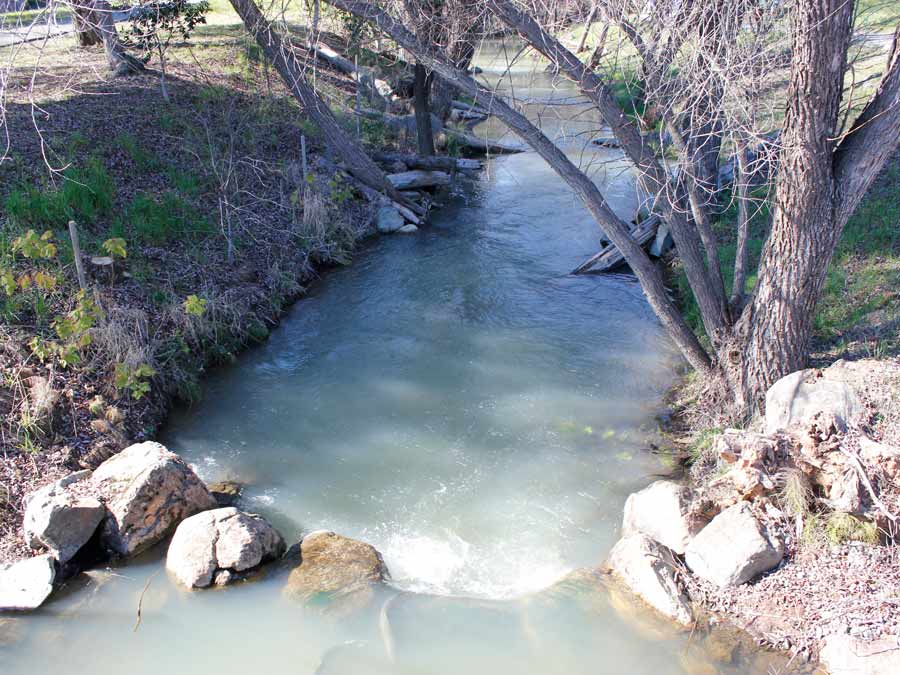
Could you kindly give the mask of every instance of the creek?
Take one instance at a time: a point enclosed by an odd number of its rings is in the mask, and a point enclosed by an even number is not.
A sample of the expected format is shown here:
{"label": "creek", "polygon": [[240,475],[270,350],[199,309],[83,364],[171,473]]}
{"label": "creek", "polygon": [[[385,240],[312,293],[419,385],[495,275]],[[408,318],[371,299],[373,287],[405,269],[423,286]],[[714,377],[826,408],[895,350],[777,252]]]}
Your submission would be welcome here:
{"label": "creek", "polygon": [[[577,199],[534,152],[493,158],[479,177],[459,179],[428,227],[413,236],[384,236],[363,247],[351,266],[328,272],[288,313],[268,341],[206,379],[203,402],[174,414],[160,440],[190,461],[205,480],[235,479],[245,484],[241,508],[265,515],[292,544],[310,530],[329,529],[373,544],[383,555],[393,580],[369,612],[342,622],[283,597],[284,575],[274,568],[260,580],[220,590],[188,592],[178,588],[163,571],[164,545],[124,565],[83,575],[32,616],[17,620],[17,640],[0,650],[7,675],[54,672],[137,675],[167,673],[362,673],[677,674],[689,670],[688,637],[636,614],[599,582],[554,584],[577,568],[599,566],[617,537],[625,497],[666,469],[646,448],[657,435],[656,416],[678,360],[631,276],[571,277],[567,272],[600,247],[601,232]],[[528,103],[524,108],[581,166],[588,166],[619,214],[630,220],[637,207],[632,173],[619,152],[589,145],[603,126],[570,86],[525,63],[507,72],[502,50],[484,50],[478,60],[486,78]],[[722,672],[759,672],[735,663]],[[478,133],[499,133],[502,129],[487,122]],[[143,619],[134,630],[139,601]]]}

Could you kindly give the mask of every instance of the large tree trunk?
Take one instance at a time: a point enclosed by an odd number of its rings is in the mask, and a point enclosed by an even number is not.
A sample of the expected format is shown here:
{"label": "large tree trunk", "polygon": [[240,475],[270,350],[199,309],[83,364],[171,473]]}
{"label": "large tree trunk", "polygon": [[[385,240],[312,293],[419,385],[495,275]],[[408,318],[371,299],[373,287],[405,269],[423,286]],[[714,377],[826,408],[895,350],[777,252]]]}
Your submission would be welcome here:
{"label": "large tree trunk", "polygon": [[422,213],[422,208],[409,202],[390,185],[384,174],[355,141],[341,128],[327,104],[318,95],[305,78],[302,69],[282,35],[273,30],[253,0],[230,0],[235,10],[268,59],[273,64],[286,85],[322,133],[328,146],[347,164],[348,171],[365,185],[381,193],[388,195],[395,201],[403,204],[415,212]]}
{"label": "large tree trunk", "polygon": [[430,94],[432,78],[421,63],[416,62],[414,69],[414,108],[416,124],[418,154],[424,156],[434,155],[434,142],[431,119],[430,101]]}
{"label": "large tree trunk", "polygon": [[[761,258],[756,293],[735,328],[735,339],[722,361],[731,366],[729,375],[742,406],[758,410],[768,387],[781,377],[806,365],[816,307],[832,257],[845,225],[856,205],[900,142],[900,72],[896,42],[878,93],[857,121],[852,134],[836,148],[846,56],[852,30],[853,5],[842,0],[797,3],[793,28],[793,62],[781,142],[772,228]],[[877,114],[879,129],[867,128]]]}
{"label": "large tree trunk", "polygon": [[110,69],[114,75],[124,75],[137,73],[145,71],[143,63],[126,52],[124,46],[119,39],[112,10],[106,0],[80,0],[70,5],[75,15],[75,23],[79,44],[86,46],[102,42]]}
{"label": "large tree trunk", "polygon": [[91,19],[91,9],[80,6],[73,6],[73,21],[75,28],[76,39],[79,46],[85,47],[98,45],[102,43],[102,36],[93,23]]}

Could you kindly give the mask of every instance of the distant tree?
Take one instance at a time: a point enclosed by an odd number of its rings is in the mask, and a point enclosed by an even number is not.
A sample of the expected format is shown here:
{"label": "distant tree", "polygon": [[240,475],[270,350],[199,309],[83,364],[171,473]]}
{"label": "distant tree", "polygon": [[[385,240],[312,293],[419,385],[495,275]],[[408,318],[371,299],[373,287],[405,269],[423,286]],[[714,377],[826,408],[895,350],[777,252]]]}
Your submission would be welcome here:
{"label": "distant tree", "polygon": [[105,0],[73,0],[67,3],[73,11],[76,36],[79,45],[88,46],[103,44],[110,70],[116,75],[122,75],[144,71],[144,66],[142,62],[127,53],[117,31],[113,11]]}

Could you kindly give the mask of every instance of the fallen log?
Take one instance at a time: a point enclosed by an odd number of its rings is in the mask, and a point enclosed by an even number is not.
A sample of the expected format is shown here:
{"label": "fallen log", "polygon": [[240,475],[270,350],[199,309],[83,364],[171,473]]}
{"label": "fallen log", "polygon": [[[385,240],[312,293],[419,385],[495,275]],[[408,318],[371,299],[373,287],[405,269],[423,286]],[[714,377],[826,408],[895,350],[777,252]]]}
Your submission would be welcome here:
{"label": "fallen log", "polygon": [[341,72],[358,80],[361,89],[365,97],[383,111],[387,106],[389,98],[392,92],[391,84],[377,78],[367,69],[357,67],[354,63],[321,42],[310,46],[310,50],[319,58]]}
{"label": "fallen log", "polygon": [[[611,243],[604,247],[596,254],[573,270],[571,274],[575,275],[589,272],[594,273],[603,273],[611,271],[625,262],[624,257],[615,245]],[[661,218],[655,214],[638,223],[631,231],[631,236],[639,246],[644,247],[651,243],[655,238],[657,230],[661,223]]]}
{"label": "fallen log", "polygon": [[371,155],[376,162],[387,164],[401,162],[411,169],[417,169],[429,171],[439,171],[452,172],[458,170],[478,170],[482,168],[481,161],[476,159],[457,158],[441,156],[423,156],[392,152],[376,152]]}
{"label": "fallen log", "polygon": [[524,148],[482,138],[473,134],[462,132],[447,128],[446,127],[443,131],[448,140],[452,138],[465,149],[482,154],[510,154],[523,152]]}
{"label": "fallen log", "polygon": [[414,170],[392,174],[385,176],[395,189],[400,190],[406,190],[420,188],[446,186],[450,184],[451,177],[448,173],[441,171],[433,171]]}

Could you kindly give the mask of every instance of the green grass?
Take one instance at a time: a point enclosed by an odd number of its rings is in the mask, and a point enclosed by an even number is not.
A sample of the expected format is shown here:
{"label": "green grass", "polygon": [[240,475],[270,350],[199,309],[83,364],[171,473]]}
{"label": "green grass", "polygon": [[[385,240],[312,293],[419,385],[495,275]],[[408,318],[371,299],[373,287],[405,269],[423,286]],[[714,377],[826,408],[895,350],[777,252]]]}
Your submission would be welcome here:
{"label": "green grass", "polygon": [[62,229],[71,218],[81,223],[94,222],[100,217],[110,213],[115,195],[114,183],[100,160],[95,158],[89,161],[85,167],[67,169],[55,186],[47,184],[41,186],[23,185],[11,191],[4,202],[5,210],[13,225],[20,229],[30,228],[39,229]]}
{"label": "green grass", "polygon": [[19,24],[20,25],[29,25],[37,19],[48,20],[55,15],[57,21],[71,19],[73,13],[70,9],[62,7],[52,8],[43,7],[45,8],[27,9],[19,11],[0,13],[0,24],[7,26]]}
{"label": "green grass", "polygon": [[179,238],[196,239],[213,233],[212,224],[203,216],[191,204],[175,191],[164,191],[158,198],[144,192],[135,195],[122,216],[115,220],[110,232],[110,236],[120,236],[130,241],[133,237],[145,244],[161,244]]}

